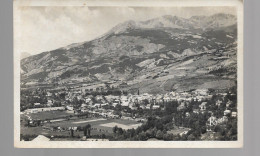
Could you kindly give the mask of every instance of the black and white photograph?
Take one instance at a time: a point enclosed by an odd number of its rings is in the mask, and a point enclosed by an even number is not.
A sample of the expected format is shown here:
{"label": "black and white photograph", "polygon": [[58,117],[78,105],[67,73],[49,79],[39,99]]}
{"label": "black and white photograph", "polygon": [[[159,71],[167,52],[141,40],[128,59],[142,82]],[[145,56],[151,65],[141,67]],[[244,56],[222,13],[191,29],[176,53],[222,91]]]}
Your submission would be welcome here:
{"label": "black and white photograph", "polygon": [[116,5],[71,2],[71,6],[57,1],[53,4],[45,3],[20,3],[15,0],[14,11],[14,40],[15,94],[14,98],[15,126],[14,134],[15,138],[15,146],[23,148],[31,147],[66,148],[137,148],[141,147],[150,148],[173,148],[208,147],[212,148],[227,147],[239,148],[243,146],[243,38],[243,4],[239,1],[228,3],[200,3],[163,3],[159,5],[151,3],[120,3]]}

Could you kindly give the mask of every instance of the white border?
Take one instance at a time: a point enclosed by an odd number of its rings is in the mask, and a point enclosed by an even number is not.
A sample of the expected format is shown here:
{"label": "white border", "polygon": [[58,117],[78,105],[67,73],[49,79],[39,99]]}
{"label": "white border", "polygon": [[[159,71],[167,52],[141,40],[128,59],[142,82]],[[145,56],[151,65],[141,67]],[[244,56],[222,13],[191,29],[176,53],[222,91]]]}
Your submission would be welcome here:
{"label": "white border", "polygon": [[[240,0],[175,0],[172,1],[168,0],[162,0],[158,1],[152,0],[101,0],[97,1],[91,0],[62,0],[64,1],[56,0],[14,0],[14,73],[14,146],[18,148],[242,148],[243,146],[243,2]],[[170,7],[174,7],[183,6],[187,7],[206,6],[233,6],[237,8],[238,32],[238,49],[237,53],[238,59],[238,68],[237,73],[238,77],[237,81],[238,85],[238,141],[114,141],[110,142],[102,141],[93,142],[73,141],[38,142],[30,142],[20,141],[20,55],[19,51],[20,47],[20,32],[19,28],[20,18],[20,13],[18,7],[21,6],[120,6],[161,7],[165,6]]]}

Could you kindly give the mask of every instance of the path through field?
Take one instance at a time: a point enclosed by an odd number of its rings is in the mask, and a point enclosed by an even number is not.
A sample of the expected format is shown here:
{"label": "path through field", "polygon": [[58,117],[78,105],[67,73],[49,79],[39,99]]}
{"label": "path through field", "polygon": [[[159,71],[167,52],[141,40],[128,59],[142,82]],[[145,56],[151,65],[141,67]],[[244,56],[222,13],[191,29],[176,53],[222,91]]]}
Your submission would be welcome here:
{"label": "path through field", "polygon": [[57,119],[53,120],[51,120],[49,121],[53,123],[54,122],[66,121],[65,120],[67,119]]}
{"label": "path through field", "polygon": [[84,121],[73,122],[74,124],[85,123],[91,122],[100,121],[106,120],[107,119],[99,118],[101,119],[97,119]]}
{"label": "path through field", "polygon": [[137,124],[127,125],[114,122],[110,122],[112,123],[100,124],[100,126],[107,127],[113,127],[117,126],[123,128],[121,129],[125,129],[125,130],[134,128],[135,129],[139,126],[143,125],[141,124]]}

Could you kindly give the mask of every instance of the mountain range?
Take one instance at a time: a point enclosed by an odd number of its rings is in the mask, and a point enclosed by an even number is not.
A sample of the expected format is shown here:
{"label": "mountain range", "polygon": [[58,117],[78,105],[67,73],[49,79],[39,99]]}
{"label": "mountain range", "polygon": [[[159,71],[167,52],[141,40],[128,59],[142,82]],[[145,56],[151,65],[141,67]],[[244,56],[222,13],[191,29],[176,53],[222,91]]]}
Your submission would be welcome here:
{"label": "mountain range", "polygon": [[127,21],[117,25],[101,37],[93,40],[81,43],[76,43],[57,49],[28,57],[21,60],[21,81],[22,87],[43,86],[56,84],[56,88],[68,85],[97,84],[112,82],[116,84],[127,83],[124,89],[135,92],[137,89],[142,92],[157,93],[162,93],[174,90],[186,90],[204,88],[225,89],[236,85],[237,53],[237,21],[235,15],[225,14],[216,14],[211,16],[193,16],[187,19],[175,16],[167,15],[145,21]]}

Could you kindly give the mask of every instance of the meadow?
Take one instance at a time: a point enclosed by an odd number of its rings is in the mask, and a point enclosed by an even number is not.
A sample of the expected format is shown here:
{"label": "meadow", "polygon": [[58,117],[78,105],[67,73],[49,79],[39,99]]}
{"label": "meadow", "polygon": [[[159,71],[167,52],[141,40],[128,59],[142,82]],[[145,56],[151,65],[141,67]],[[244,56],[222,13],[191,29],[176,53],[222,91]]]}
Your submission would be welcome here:
{"label": "meadow", "polygon": [[[61,137],[70,137],[70,131],[67,130],[63,131],[56,130],[54,131],[44,128],[45,127],[60,127],[66,129],[70,127],[83,127],[90,123],[91,127],[91,135],[104,135],[109,136],[113,135],[113,127],[116,126],[120,127],[125,130],[129,129],[136,128],[142,124],[138,122],[133,120],[121,119],[115,119],[98,117],[82,118],[74,118],[70,120],[66,119],[59,120],[57,117],[63,117],[64,115],[68,115],[66,111],[55,111],[55,113],[51,112],[45,112],[30,114],[26,115],[29,116],[33,119],[44,119],[44,114],[51,114],[48,118],[49,120],[51,115],[53,118],[57,119],[56,122],[51,122],[43,123],[41,126],[31,127],[26,126],[26,116],[22,114],[21,127],[21,134],[24,135],[40,135]],[[74,136],[79,138],[83,137],[83,131],[77,131],[79,130],[75,131],[74,132]],[[58,112],[58,116],[53,115]]]}

